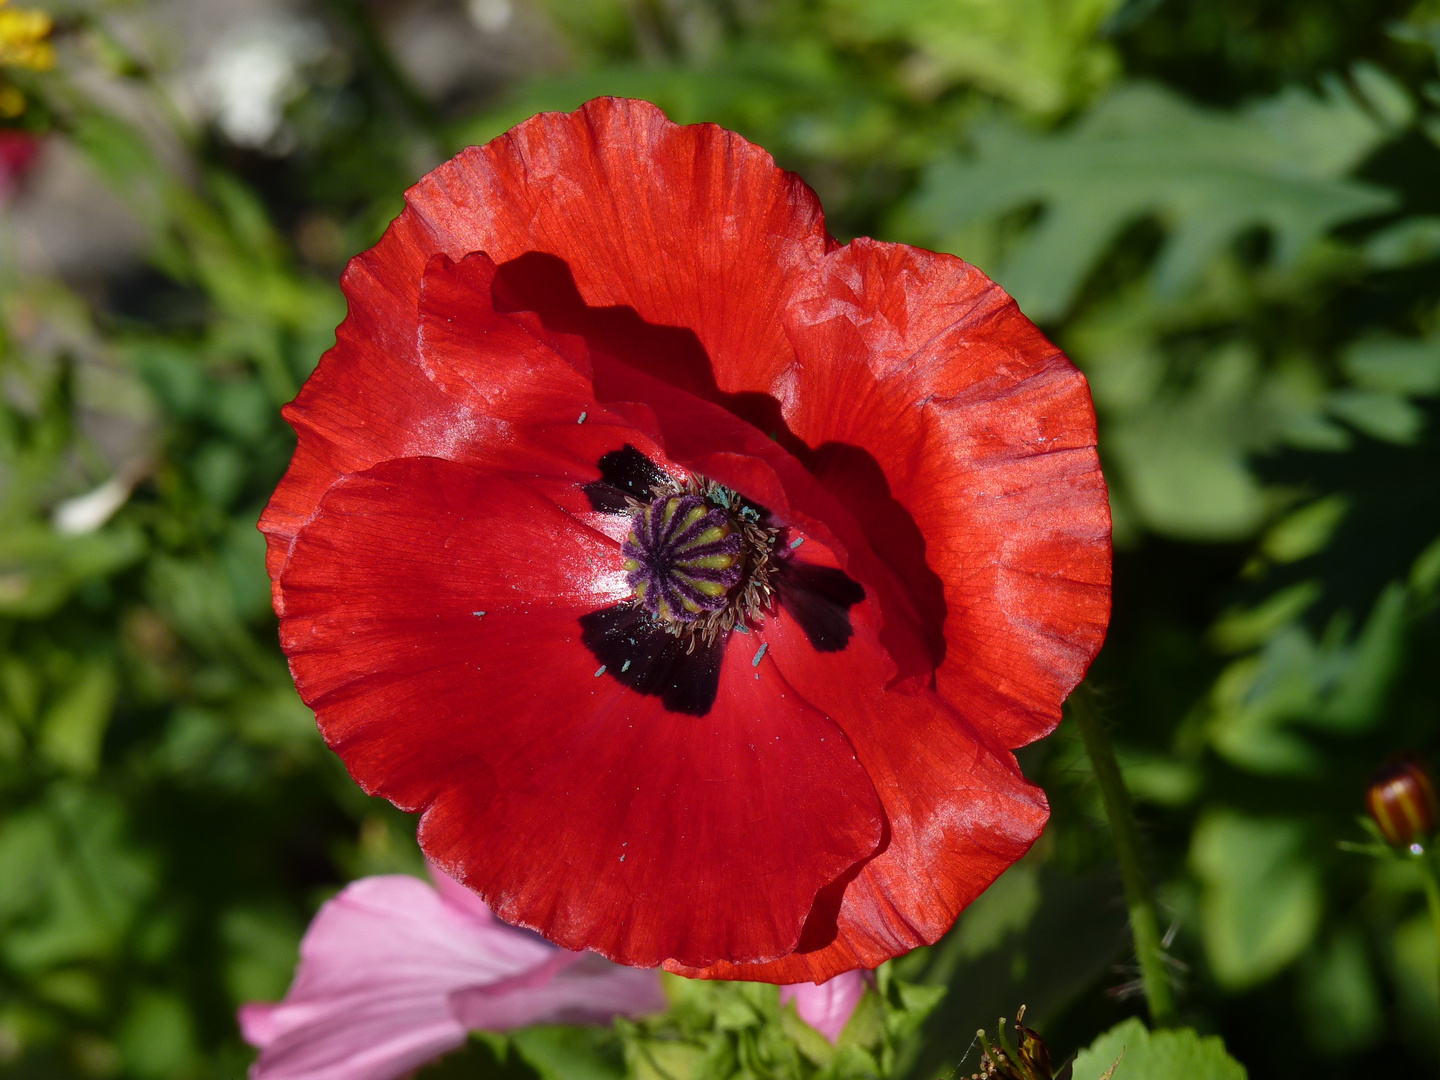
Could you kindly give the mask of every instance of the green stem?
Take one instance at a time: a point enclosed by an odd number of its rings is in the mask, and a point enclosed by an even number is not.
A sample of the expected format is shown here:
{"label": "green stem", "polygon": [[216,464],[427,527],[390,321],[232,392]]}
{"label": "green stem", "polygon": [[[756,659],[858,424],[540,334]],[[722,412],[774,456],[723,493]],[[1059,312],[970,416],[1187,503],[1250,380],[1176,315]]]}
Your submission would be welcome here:
{"label": "green stem", "polygon": [[1068,699],[1101,790],[1121,873],[1132,932],[1152,1026],[1167,1027],[1174,1022],[1174,1003],[1159,931],[1152,888],[1143,864],[1139,834],[1129,794],[1124,785],[1111,743],[1105,733],[1091,690],[1083,683]]}
{"label": "green stem", "polygon": [[1437,976],[1440,976],[1440,884],[1437,880],[1433,855],[1428,849],[1420,860],[1422,873],[1422,879],[1436,937],[1437,961]]}

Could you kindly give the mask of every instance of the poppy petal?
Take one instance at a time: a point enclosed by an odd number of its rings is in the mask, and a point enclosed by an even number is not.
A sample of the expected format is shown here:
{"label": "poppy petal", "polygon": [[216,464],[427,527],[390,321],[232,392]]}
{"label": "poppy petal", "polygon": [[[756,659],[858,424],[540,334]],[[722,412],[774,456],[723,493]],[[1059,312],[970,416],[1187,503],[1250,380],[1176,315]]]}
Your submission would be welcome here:
{"label": "poppy petal", "polygon": [[438,246],[455,258],[483,250],[499,265],[509,310],[537,311],[547,326],[584,335],[591,345],[705,397],[720,378],[719,392],[768,384],[794,360],[778,316],[798,272],[815,263],[831,245],[817,197],[798,177],[778,169],[769,153],[733,133],[709,124],[679,126],[648,102],[600,97],[571,114],[541,113],[484,146],[467,148],[407,192],[407,203]]}
{"label": "poppy petal", "polygon": [[[549,333],[532,317],[498,315],[490,304],[495,265],[481,253],[454,262],[427,249],[411,216],[402,213],[377,247],[352,261],[342,284],[351,302],[350,313],[337,331],[337,345],[327,353],[294,402],[282,411],[298,435],[296,455],[259,523],[268,540],[267,565],[275,581],[296,535],[329,487],[340,477],[393,458],[426,456],[562,474],[568,466],[588,469],[608,444],[603,429],[616,418],[597,408],[590,382],[588,357],[582,340]],[[283,610],[284,596],[277,584],[274,593],[277,612]],[[531,438],[520,439],[516,428],[532,428]]]}
{"label": "poppy petal", "polygon": [[298,434],[297,446],[289,468],[259,521],[267,540],[267,561],[277,613],[284,607],[277,576],[294,538],[330,486],[344,473],[359,471],[390,457],[439,452],[440,446],[426,446],[426,435],[443,440],[448,423],[462,423],[465,403],[450,398],[426,377],[418,362],[419,294],[423,272],[434,251],[432,239],[413,213],[407,210],[397,217],[376,246],[351,260],[340,283],[349,303],[348,315],[336,330],[336,344],[326,352],[294,401],[281,412]]}
{"label": "poppy petal", "polygon": [[666,967],[684,975],[777,982],[824,981],[850,969],[877,967],[886,960],[935,941],[951,927],[958,913],[1029,849],[1044,827],[1049,811],[1042,790],[1025,780],[1005,746],[985,737],[933,691],[884,690],[885,654],[877,639],[867,603],[853,609],[854,640],[844,653],[814,651],[802,626],[783,606],[764,628],[774,665],[798,694],[833,718],[844,729],[883,802],[889,834],[881,850],[851,877],[819,897],[796,953],[769,964],[719,964],[703,970],[674,963]]}
{"label": "poppy petal", "polygon": [[[827,256],[822,272],[807,280],[783,318],[805,367],[783,409],[791,431],[817,452],[812,469],[865,527],[871,547],[923,596],[927,575],[939,575],[945,656],[937,674],[938,690],[963,713],[1013,747],[1047,734],[1059,720],[1060,704],[1081,678],[1103,639],[1108,618],[1111,553],[1108,499],[1096,456],[1094,412],[1084,377],[1020,312],[1012,299],[978,270],[951,256],[861,239]],[[848,459],[847,448],[860,448],[882,467],[878,484],[866,479]],[[890,501],[907,510],[920,532],[910,539],[894,529]]]}
{"label": "poppy petal", "polygon": [[[745,650],[722,663],[715,707],[701,718],[667,709],[660,697],[639,693],[597,666],[582,641],[581,617],[629,597],[617,545],[524,484],[436,458],[391,461],[336,483],[296,539],[280,579],[287,598],[280,631],[301,695],[317,713],[322,731],[364,788],[423,814],[420,842],[435,862],[480,894],[506,921],[535,928],[563,947],[592,948],[622,963],[651,967],[670,957],[699,966],[723,957],[768,960],[793,950],[817,892],[873,853],[884,829],[878,796],[841,730],[793,691],[774,669],[755,671]],[[726,650],[744,650],[744,636],[734,635]]]}

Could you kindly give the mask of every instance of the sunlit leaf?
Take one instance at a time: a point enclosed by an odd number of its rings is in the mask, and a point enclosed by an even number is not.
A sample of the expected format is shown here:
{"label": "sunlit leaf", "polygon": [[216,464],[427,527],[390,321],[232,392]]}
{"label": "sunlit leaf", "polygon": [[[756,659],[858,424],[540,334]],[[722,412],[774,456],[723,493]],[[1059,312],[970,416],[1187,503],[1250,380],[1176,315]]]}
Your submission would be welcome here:
{"label": "sunlit leaf", "polygon": [[1203,1037],[1190,1028],[1150,1032],[1140,1020],[1132,1018],[1105,1033],[1077,1056],[1074,1065],[1074,1080],[1098,1080],[1114,1065],[1110,1080],[1246,1080],[1247,1073],[1244,1067],[1228,1054],[1222,1041],[1216,1036]]}

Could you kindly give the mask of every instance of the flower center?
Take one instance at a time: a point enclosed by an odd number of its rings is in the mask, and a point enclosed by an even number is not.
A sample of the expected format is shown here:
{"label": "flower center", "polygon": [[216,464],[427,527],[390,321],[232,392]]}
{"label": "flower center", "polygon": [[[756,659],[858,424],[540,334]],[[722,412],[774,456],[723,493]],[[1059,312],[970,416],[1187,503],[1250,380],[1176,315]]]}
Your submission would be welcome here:
{"label": "flower center", "polygon": [[770,581],[779,530],[764,524],[766,514],[729,489],[697,475],[681,483],[664,484],[647,503],[627,497],[632,528],[622,547],[624,566],[637,603],[659,627],[676,636],[689,639],[691,651],[698,642],[708,645],[724,632],[754,622],[770,602],[773,591]]}
{"label": "flower center", "polygon": [[622,548],[628,583],[635,589],[636,599],[655,618],[668,624],[688,624],[726,606],[728,592],[742,579],[743,546],[725,511],[712,507],[698,494],[676,494],[660,497],[632,512],[632,529]]}

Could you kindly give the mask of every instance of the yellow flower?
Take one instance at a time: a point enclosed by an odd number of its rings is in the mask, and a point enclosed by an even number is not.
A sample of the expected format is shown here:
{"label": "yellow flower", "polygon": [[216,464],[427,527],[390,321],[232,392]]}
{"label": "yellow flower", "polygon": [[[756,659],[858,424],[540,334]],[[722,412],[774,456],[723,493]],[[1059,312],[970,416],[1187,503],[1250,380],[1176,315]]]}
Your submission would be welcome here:
{"label": "yellow flower", "polygon": [[[17,66],[41,71],[51,69],[55,63],[55,51],[47,39],[53,27],[52,18],[43,12],[26,9],[0,10],[0,65]],[[0,0],[0,8],[5,7],[9,0]]]}

